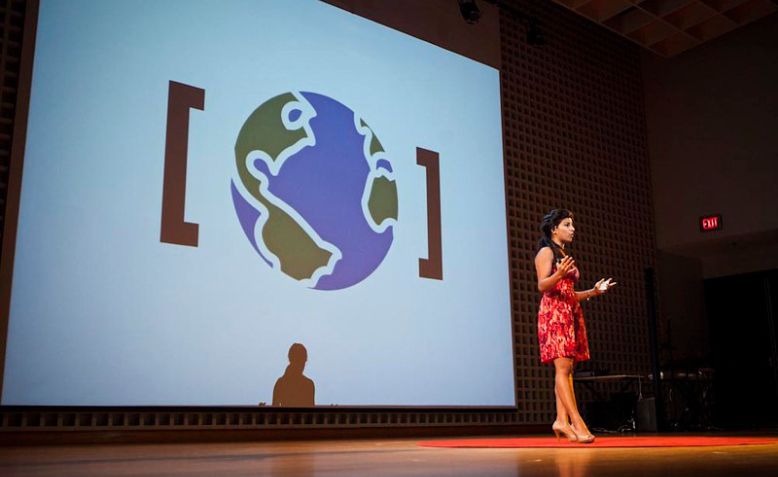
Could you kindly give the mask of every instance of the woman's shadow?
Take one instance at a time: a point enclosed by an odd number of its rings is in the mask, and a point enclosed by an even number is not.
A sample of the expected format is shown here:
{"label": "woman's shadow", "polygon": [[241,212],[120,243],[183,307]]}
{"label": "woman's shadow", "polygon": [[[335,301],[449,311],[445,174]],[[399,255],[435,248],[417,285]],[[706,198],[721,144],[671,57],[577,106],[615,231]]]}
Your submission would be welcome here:
{"label": "woman's shadow", "polygon": [[314,382],[303,374],[304,369],[307,361],[307,350],[301,343],[293,343],[288,352],[289,364],[284,373],[276,382],[273,391],[272,406],[287,407],[313,407],[315,404],[315,387]]}

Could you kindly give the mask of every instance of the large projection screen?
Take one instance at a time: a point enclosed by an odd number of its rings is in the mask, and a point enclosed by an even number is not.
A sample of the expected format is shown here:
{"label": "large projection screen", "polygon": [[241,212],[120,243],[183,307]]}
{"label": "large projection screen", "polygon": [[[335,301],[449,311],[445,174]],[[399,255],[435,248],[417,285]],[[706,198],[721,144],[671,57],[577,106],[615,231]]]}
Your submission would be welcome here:
{"label": "large projection screen", "polygon": [[499,77],[498,70],[318,1],[160,1],[40,0],[17,227],[12,275],[2,393],[2,405],[153,406],[400,406],[515,407]]}

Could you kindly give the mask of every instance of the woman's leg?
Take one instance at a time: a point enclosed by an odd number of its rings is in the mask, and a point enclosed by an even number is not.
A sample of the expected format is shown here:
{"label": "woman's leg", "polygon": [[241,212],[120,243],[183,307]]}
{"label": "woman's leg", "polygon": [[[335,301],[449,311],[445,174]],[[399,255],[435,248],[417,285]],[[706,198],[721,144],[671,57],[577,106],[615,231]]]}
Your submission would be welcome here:
{"label": "woman's leg", "polygon": [[563,425],[569,425],[569,417],[566,409],[561,399],[556,385],[555,386],[555,390],[556,408],[557,412],[556,421]]}
{"label": "woman's leg", "polygon": [[[564,415],[560,416],[559,408],[557,412],[557,419],[566,424],[568,418],[576,427],[580,431],[586,428],[584,424],[581,428],[583,421],[578,411],[572,386],[572,374],[573,360],[568,358],[558,358],[554,360],[555,370],[555,390],[558,408],[560,404],[564,411]],[[563,422],[560,417],[565,419]]]}
{"label": "woman's leg", "polygon": [[573,404],[577,411],[577,400],[575,396],[574,389],[574,383],[573,379],[574,369],[574,362],[571,367],[571,371],[569,375],[569,388],[572,392],[572,398]]}
{"label": "woman's leg", "polygon": [[571,410],[571,424],[577,433],[583,435],[591,434],[587,426],[580,415],[577,406],[577,402],[574,391],[573,374],[573,368],[574,364],[571,359],[570,373],[568,376],[568,387],[574,412]]}

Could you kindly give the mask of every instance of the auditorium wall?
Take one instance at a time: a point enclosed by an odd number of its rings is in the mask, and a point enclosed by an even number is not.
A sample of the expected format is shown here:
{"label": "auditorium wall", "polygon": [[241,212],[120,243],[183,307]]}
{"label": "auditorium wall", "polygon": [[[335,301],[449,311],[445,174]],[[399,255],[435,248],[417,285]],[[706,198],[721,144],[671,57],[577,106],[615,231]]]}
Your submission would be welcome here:
{"label": "auditorium wall", "polygon": [[[648,141],[654,191],[661,310],[659,319],[664,361],[679,367],[709,365],[709,326],[706,320],[702,284],[704,279],[778,268],[778,210],[774,206],[774,185],[778,180],[778,137],[775,132],[778,121],[778,46],[778,16],[772,15],[670,59],[661,58],[648,52],[642,54],[646,102]],[[701,232],[698,219],[705,214],[722,214],[723,229],[712,232]]]}
{"label": "auditorium wall", "polygon": [[[700,259],[705,278],[778,268],[778,209],[774,206],[775,185],[778,181],[778,136],[775,129],[778,122],[778,46],[778,16],[771,15],[701,46],[670,59],[663,59],[648,53],[643,54],[648,135],[655,199],[658,248],[670,253]],[[719,213],[723,218],[723,230],[707,233],[701,232],[698,224],[699,216]]]}

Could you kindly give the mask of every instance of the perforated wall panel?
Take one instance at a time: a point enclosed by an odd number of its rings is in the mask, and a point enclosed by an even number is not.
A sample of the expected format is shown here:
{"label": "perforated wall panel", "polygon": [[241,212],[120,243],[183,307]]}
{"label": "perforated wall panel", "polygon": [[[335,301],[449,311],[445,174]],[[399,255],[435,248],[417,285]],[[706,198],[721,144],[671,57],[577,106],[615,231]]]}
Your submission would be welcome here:
{"label": "perforated wall panel", "polygon": [[[25,2],[17,0],[5,0],[0,3],[0,48],[3,52],[0,56],[0,210],[4,211],[8,187],[8,174],[17,91],[19,63],[21,55],[22,31],[24,22]],[[0,217],[0,238],[3,230],[4,213]]]}
{"label": "perforated wall panel", "polygon": [[638,47],[547,1],[513,1],[514,10],[535,17],[546,43],[540,47],[527,44],[527,18],[506,12],[501,16],[503,117],[512,277],[517,393],[521,423],[550,423],[555,413],[552,368],[539,363],[537,339],[537,312],[540,295],[537,291],[534,261],[541,217],[552,208],[567,207],[575,213],[576,238],[572,250],[582,274],[578,289],[589,288],[601,277],[613,277],[620,284],[607,295],[584,304],[592,360],[587,367],[616,373],[648,373],[649,367],[646,302],[643,270],[654,263],[653,214]]}

